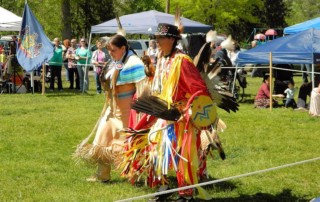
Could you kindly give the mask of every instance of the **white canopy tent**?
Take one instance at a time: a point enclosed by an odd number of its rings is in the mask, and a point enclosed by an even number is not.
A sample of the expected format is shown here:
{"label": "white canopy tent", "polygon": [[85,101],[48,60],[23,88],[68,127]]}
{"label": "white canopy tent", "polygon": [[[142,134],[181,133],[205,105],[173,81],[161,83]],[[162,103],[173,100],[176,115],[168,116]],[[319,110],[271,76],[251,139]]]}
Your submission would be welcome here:
{"label": "white canopy tent", "polygon": [[22,17],[20,17],[9,11],[1,7],[0,8],[0,31],[20,31],[21,27],[22,19]]}

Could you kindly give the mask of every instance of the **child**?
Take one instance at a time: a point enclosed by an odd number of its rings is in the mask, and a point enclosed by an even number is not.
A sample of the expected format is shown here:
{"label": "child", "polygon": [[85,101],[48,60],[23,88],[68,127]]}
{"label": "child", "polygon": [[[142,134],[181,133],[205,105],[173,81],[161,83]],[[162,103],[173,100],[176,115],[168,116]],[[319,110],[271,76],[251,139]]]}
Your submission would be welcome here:
{"label": "child", "polygon": [[288,82],[288,88],[283,92],[287,94],[286,97],[285,107],[288,108],[288,107],[292,107],[293,109],[297,107],[296,103],[294,99],[294,91],[295,91],[294,87],[294,83],[291,81]]}

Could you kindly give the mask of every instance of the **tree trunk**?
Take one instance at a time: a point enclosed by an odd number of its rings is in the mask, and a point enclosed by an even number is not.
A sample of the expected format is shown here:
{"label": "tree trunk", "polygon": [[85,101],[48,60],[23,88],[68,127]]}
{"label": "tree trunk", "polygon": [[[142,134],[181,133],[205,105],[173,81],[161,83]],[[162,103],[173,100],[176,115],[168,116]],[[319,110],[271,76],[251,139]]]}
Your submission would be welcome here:
{"label": "tree trunk", "polygon": [[61,4],[62,14],[62,19],[61,19],[63,26],[62,35],[62,39],[71,39],[71,15],[70,11],[71,7],[70,4],[70,0],[62,0],[62,6]]}
{"label": "tree trunk", "polygon": [[166,0],[166,13],[170,13],[170,0]]}

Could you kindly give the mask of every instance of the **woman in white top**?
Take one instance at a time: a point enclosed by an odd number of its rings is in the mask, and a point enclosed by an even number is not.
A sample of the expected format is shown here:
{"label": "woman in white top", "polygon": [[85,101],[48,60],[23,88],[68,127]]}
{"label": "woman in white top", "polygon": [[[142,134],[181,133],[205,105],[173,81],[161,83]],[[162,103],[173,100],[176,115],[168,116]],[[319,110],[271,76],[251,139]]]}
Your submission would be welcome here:
{"label": "woman in white top", "polygon": [[154,66],[156,66],[158,53],[159,53],[155,40],[150,40],[149,45],[149,47],[147,51],[147,55],[150,57],[151,61],[152,62]]}

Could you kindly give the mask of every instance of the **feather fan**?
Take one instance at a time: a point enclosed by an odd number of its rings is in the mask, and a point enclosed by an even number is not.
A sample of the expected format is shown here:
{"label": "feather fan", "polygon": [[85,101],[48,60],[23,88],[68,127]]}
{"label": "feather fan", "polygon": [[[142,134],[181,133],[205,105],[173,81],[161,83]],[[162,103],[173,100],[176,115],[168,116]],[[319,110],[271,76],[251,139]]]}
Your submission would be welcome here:
{"label": "feather fan", "polygon": [[142,112],[156,117],[159,118],[167,120],[176,121],[180,118],[181,114],[179,110],[173,106],[172,105],[170,109],[168,109],[168,103],[164,100],[160,99],[159,97],[153,96],[142,96],[140,97],[134,101],[131,108],[139,112]]}
{"label": "feather fan", "polygon": [[205,43],[201,48],[194,60],[195,65],[199,71],[203,79],[204,80],[213,100],[218,106],[228,112],[232,111],[236,112],[238,110],[238,106],[239,106],[232,94],[225,89],[224,89],[220,83],[220,79],[218,75],[219,71],[221,70],[220,66],[220,62],[217,58],[214,63],[210,63],[210,58],[211,52],[210,43]]}

